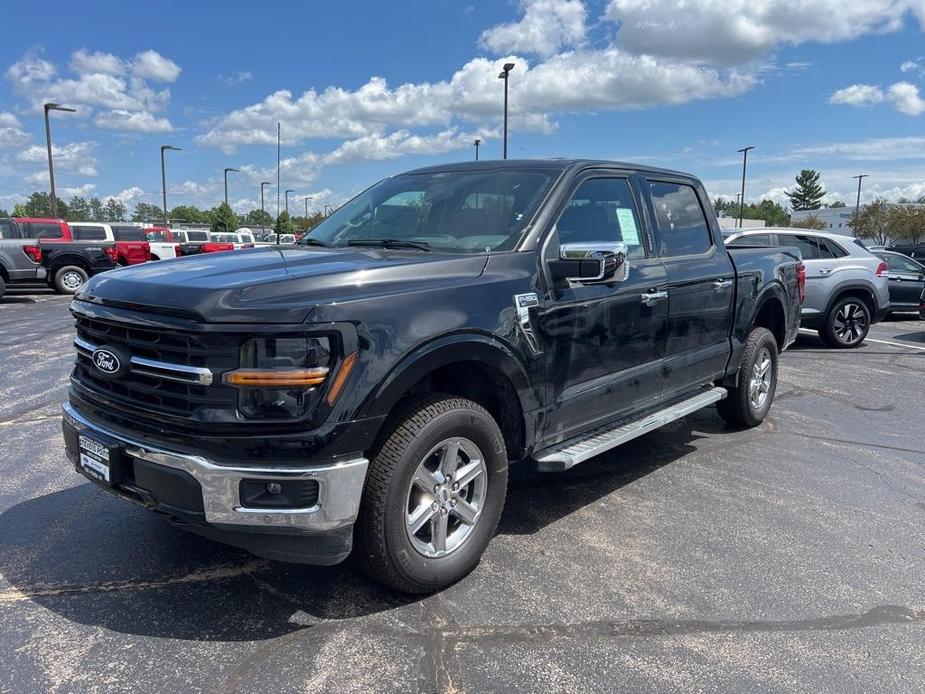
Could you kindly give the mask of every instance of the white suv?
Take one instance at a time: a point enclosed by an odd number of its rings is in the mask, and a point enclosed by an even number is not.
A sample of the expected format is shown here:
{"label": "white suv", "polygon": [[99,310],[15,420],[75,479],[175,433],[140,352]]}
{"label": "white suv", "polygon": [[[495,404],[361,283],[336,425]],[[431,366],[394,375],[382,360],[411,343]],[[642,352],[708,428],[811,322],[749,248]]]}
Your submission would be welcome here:
{"label": "white suv", "polygon": [[821,337],[829,346],[837,348],[853,348],[863,343],[871,325],[883,319],[889,311],[888,265],[872,254],[855,239],[849,236],[814,230],[791,228],[765,228],[735,232],[725,237],[726,246],[782,246],[795,247],[801,252],[806,273],[806,298],[802,307],[801,322],[803,327],[816,329]]}

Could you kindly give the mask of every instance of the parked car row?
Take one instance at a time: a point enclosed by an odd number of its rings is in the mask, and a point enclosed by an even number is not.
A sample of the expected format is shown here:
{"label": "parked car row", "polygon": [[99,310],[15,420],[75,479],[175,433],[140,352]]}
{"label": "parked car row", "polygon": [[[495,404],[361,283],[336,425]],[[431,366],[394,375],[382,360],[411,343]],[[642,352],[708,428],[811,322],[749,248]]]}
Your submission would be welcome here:
{"label": "parked car row", "polygon": [[750,230],[733,230],[725,236],[726,244],[733,247],[749,246],[754,247],[797,247],[801,252],[806,274],[806,299],[801,310],[801,326],[819,331],[820,336],[829,346],[837,348],[854,348],[863,343],[871,326],[891,313],[920,312],[925,288],[925,266],[912,258],[890,250],[869,249],[858,239],[830,232],[788,228],[761,228]]}
{"label": "parked car row", "polygon": [[126,266],[196,254],[254,248],[256,241],[250,230],[244,229],[239,232],[219,234],[206,229],[192,229],[176,230],[165,227],[89,222],[68,222],[61,219],[39,218],[0,218],[0,298],[9,284],[44,282],[59,292],[73,294],[90,276],[121,266]]}

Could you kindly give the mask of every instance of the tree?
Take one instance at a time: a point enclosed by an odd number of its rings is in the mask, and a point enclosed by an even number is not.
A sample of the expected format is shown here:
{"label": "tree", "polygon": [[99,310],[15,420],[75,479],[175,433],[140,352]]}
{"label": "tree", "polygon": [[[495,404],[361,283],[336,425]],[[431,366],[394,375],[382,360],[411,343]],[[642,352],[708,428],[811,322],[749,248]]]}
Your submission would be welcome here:
{"label": "tree", "polygon": [[893,240],[914,245],[918,243],[925,233],[925,208],[908,205],[895,205],[890,207],[887,213],[886,225],[890,236]]}
{"label": "tree", "polygon": [[796,184],[795,188],[787,193],[793,210],[816,210],[820,208],[822,199],[826,192],[819,182],[821,175],[818,171],[803,169],[795,179]]}
{"label": "tree", "polygon": [[123,221],[126,212],[125,205],[120,201],[115,198],[110,197],[107,200],[104,207],[104,213],[105,221],[110,222],[114,222]]}
{"label": "tree", "polygon": [[169,219],[173,220],[196,224],[212,224],[209,213],[194,206],[186,205],[180,205],[170,210]]}
{"label": "tree", "polygon": [[99,197],[95,196],[89,200],[89,204],[91,213],[91,221],[97,222],[101,222],[105,221],[105,217],[104,213],[103,204]]}
{"label": "tree", "polygon": [[305,232],[311,230],[325,218],[323,214],[319,211],[316,211],[307,217],[301,216],[294,217],[292,221],[295,229]]}
{"label": "tree", "polygon": [[[765,221],[768,226],[787,226],[790,221],[790,216],[785,209],[779,204],[769,199],[765,199],[757,204],[750,204],[745,206],[743,212],[743,217],[747,219],[761,219]],[[735,216],[739,216],[737,212]]]}
{"label": "tree", "polygon": [[277,219],[274,229],[277,234],[289,234],[293,233],[294,229],[292,222],[289,215],[286,211],[282,211]]}
{"label": "tree", "polygon": [[889,219],[889,203],[883,198],[878,198],[867,205],[861,207],[860,212],[854,215],[849,224],[858,238],[871,240],[878,245],[886,245],[889,239],[888,223]]}
{"label": "tree", "polygon": [[9,212],[5,209],[0,208],[0,218],[7,218],[11,216]]}
{"label": "tree", "polygon": [[260,228],[258,227],[270,228],[274,228],[274,222],[272,216],[264,210],[254,209],[247,213],[245,221],[247,226],[253,228]]}
{"label": "tree", "polygon": [[25,208],[26,207],[22,204],[15,205],[11,214],[12,217],[27,217],[28,215]]}
{"label": "tree", "polygon": [[163,210],[159,206],[145,202],[137,202],[131,217],[131,221],[135,222],[150,223],[163,223]]}
{"label": "tree", "polygon": [[836,201],[829,205],[830,208],[844,208],[846,207],[846,203],[842,201]]}
{"label": "tree", "polygon": [[791,222],[790,226],[794,228],[798,228],[818,230],[825,230],[829,227],[821,218],[815,215],[810,215],[803,219]]}
{"label": "tree", "polygon": [[69,209],[68,220],[74,222],[87,221],[91,221],[91,211],[90,206],[87,200],[80,196],[73,196],[68,205]]}
{"label": "tree", "polygon": [[213,232],[223,233],[234,232],[238,227],[238,217],[227,203],[223,202],[211,211],[211,228]]}
{"label": "tree", "polygon": [[[52,218],[52,212],[51,199],[49,194],[45,192],[33,192],[22,207],[25,214],[19,216]],[[68,208],[65,202],[59,199],[57,202],[57,216],[66,219],[68,214]]]}

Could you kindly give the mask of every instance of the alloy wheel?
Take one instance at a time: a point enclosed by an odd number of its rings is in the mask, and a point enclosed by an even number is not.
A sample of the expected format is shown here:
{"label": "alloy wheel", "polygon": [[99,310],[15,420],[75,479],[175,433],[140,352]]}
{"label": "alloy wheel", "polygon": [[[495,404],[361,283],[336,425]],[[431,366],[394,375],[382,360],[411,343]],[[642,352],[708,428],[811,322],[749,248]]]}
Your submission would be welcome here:
{"label": "alloy wheel", "polygon": [[847,302],[839,308],[834,317],[833,327],[836,336],[844,345],[852,345],[863,339],[868,329],[868,319],[865,310],[860,304],[853,302]]}
{"label": "alloy wheel", "polygon": [[748,391],[749,403],[755,411],[760,411],[766,402],[771,387],[773,374],[773,362],[769,349],[765,347],[760,351],[752,369],[748,385]]}

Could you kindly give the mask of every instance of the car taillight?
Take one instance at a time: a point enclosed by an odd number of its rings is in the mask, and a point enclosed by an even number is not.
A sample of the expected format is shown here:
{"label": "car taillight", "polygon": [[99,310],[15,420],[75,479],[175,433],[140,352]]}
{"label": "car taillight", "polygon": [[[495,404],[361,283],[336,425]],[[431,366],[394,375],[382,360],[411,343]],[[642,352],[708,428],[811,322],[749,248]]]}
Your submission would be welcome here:
{"label": "car taillight", "polygon": [[876,270],[875,275],[878,277],[883,277],[887,275],[889,270],[889,265],[885,262],[880,262]]}
{"label": "car taillight", "polygon": [[40,247],[36,245],[27,245],[22,248],[23,252],[35,263],[41,263],[42,259],[42,252]]}
{"label": "car taillight", "polygon": [[805,287],[806,285],[806,271],[803,263],[798,263],[796,271],[799,299],[801,305],[804,303],[806,295]]}
{"label": "car taillight", "polygon": [[174,248],[175,253],[176,257],[180,257],[182,255],[181,250],[181,246],[177,243]]}
{"label": "car taillight", "polygon": [[105,254],[108,256],[113,263],[118,263],[118,253],[115,247],[110,246],[104,249]]}

